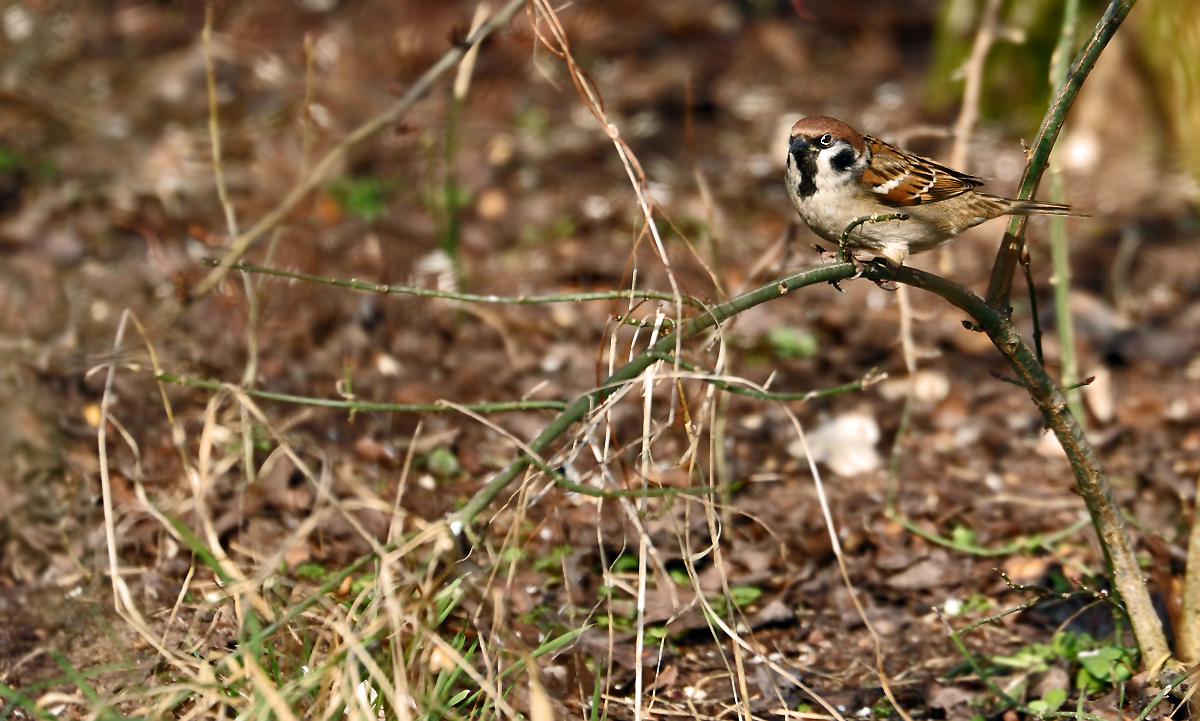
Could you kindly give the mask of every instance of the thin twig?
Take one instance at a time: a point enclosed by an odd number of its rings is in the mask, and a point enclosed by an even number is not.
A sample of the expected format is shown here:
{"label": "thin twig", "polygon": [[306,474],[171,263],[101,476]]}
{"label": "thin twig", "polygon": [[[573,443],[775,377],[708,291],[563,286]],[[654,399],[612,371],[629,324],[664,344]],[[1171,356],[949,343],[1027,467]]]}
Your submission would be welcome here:
{"label": "thin twig", "polygon": [[886,379],[889,376],[885,373],[879,373],[874,368],[868,371],[861,380],[824,389],[793,393],[770,392],[751,387],[744,387],[733,383],[745,383],[744,379],[732,377],[727,379],[700,371],[698,367],[678,359],[671,353],[654,354],[655,358],[686,371],[692,375],[675,374],[676,378],[697,378],[713,385],[719,390],[729,393],[759,400],[774,401],[806,401],[834,396],[849,392],[860,391]]}
{"label": "thin twig", "polygon": [[897,288],[896,295],[900,311],[900,336],[907,377],[907,386],[901,416],[892,445],[889,461],[885,497],[885,509],[894,510],[898,493],[899,471],[904,448],[904,442],[910,426],[916,395],[917,361],[912,329],[912,308],[907,286],[902,285]]}
{"label": "thin twig", "polygon": [[[214,179],[220,205],[224,210],[229,238],[238,237],[238,226],[236,213],[229,199],[223,169],[217,91],[212,51],[213,7],[211,2],[206,6],[205,23],[202,34],[202,39],[209,113],[209,127]],[[250,275],[242,272],[242,278],[246,295],[247,307],[246,344],[247,358],[242,377],[242,385],[249,387],[253,385],[257,375],[259,352],[257,333],[260,307],[260,298]],[[247,483],[253,484],[256,474],[252,436],[253,429],[246,408],[240,409],[242,429],[243,469]]]}
{"label": "thin twig", "polygon": [[[363,401],[350,399],[329,399],[274,392],[249,388],[238,388],[227,383],[186,377],[167,373],[158,373],[156,379],[163,382],[212,390],[218,390],[235,388],[251,397],[303,405],[363,412],[390,412],[423,413],[452,411],[456,409],[444,403],[418,404],[407,404]],[[562,410],[567,404],[561,401],[526,400],[522,401],[489,402],[461,404],[462,408],[484,413],[535,410]]]}
{"label": "thin twig", "polygon": [[304,103],[301,115],[302,131],[302,144],[299,171],[299,176],[302,180],[308,172],[312,143],[312,109],[314,85],[314,45],[311,32],[305,34],[303,43],[305,62],[305,84]]}
{"label": "thin twig", "polygon": [[[244,263],[236,263],[231,268],[236,270],[381,294],[395,294],[463,301],[462,302],[508,305],[532,305],[550,303],[624,299],[676,301],[681,298],[673,293],[654,291],[620,290],[577,293],[567,293],[533,296],[501,296],[451,292],[421,287],[390,285],[364,281],[329,278],[310,274],[282,270]],[[700,310],[706,310],[705,304],[699,300],[686,295],[681,297],[684,304]],[[213,260],[204,262],[216,265],[224,262]]]}
{"label": "thin twig", "polygon": [[1079,491],[1087,506],[1113,576],[1114,585],[1128,609],[1135,636],[1145,659],[1157,659],[1169,653],[1161,622],[1154,610],[1126,529],[1106,476],[1093,449],[1076,421],[1067,409],[1061,392],[1012,325],[1007,313],[998,310],[966,288],[934,275],[910,268],[883,268],[870,263],[862,270],[866,278],[910,284],[933,292],[971,315],[1005,357],[1065,451],[1072,467]]}
{"label": "thin twig", "polygon": [[[950,167],[964,171],[970,171],[967,164],[971,138],[978,120],[986,59],[997,36],[998,16],[1001,0],[987,0],[982,13],[970,54],[963,68],[964,82],[963,99],[953,133],[954,139],[950,155]],[[946,244],[939,250],[938,271],[945,276],[951,274],[953,269],[953,244]]]}
{"label": "thin twig", "polygon": [[238,226],[235,212],[229,200],[223,171],[218,108],[218,102],[211,44],[213,21],[213,8],[210,2],[206,8],[205,23],[202,33],[202,42],[205,65],[207,95],[208,99],[210,140],[212,151],[214,179],[219,200],[224,212],[230,237],[235,239],[238,235]]}
{"label": "thin twig", "polygon": [[[1074,337],[1073,321],[1069,305],[1071,276],[1066,221],[1061,215],[1049,218],[1053,273],[1052,277],[1061,363],[1061,383],[1065,386],[1074,385],[1079,379],[1079,369]],[[1060,35],[1051,61],[1050,84],[1056,87],[1065,80],[1068,71],[1067,60],[1074,43],[1080,0],[1067,0],[1064,6]],[[1061,203],[1065,198],[1060,163],[1057,156],[1052,156],[1050,163],[1050,201]],[[1081,394],[1075,390],[1066,393],[1068,406],[1082,427],[1086,427],[1086,423]],[[1024,252],[1023,260],[1027,259],[1028,253]]]}
{"label": "thin twig", "polygon": [[[442,230],[442,250],[453,265],[456,281],[461,284],[465,277],[458,251],[460,228],[461,193],[456,168],[456,161],[459,145],[459,123],[478,55],[479,45],[474,43],[468,50],[459,64],[446,117],[443,156],[442,210],[444,214],[444,226]],[[488,15],[489,7],[487,3],[480,3],[476,8],[468,35],[476,33]]]}
{"label": "thin twig", "polygon": [[987,56],[997,36],[998,12],[1002,0],[987,0],[976,34],[969,58],[963,68],[964,80],[963,100],[957,120],[954,127],[954,141],[950,156],[950,167],[966,171],[971,137],[978,120],[984,73]]}
{"label": "thin twig", "polygon": [[1044,365],[1044,356],[1042,342],[1043,335],[1037,298],[1036,284],[1033,277],[1030,256],[1027,249],[1023,249],[1020,260],[1020,264],[1022,268],[1026,282],[1030,305],[1030,315],[1033,329],[1032,335],[1037,361]]}
{"label": "thin twig", "polygon": [[121,576],[115,531],[115,514],[112,497],[107,450],[107,419],[112,397],[112,390],[119,354],[127,322],[130,314],[127,310],[122,315],[115,338],[112,359],[108,366],[101,404],[97,435],[99,463],[109,569],[114,595],[114,604],[119,610],[123,605],[131,606],[132,602]]}
{"label": "thin twig", "polygon": [[850,260],[848,255],[849,249],[848,242],[852,232],[861,225],[871,223],[886,222],[894,220],[905,221],[909,219],[909,214],[902,212],[897,213],[865,215],[857,218],[845,227],[839,239],[839,259],[844,260]]}
{"label": "thin twig", "polygon": [[912,533],[930,542],[961,553],[982,557],[998,557],[1040,549],[1052,550],[1055,543],[1076,533],[1090,522],[1086,517],[1066,528],[1044,536],[1036,535],[1026,539],[1007,543],[994,548],[989,548],[970,543],[963,543],[950,538],[946,538],[927,530],[895,511],[885,511],[886,516]]}

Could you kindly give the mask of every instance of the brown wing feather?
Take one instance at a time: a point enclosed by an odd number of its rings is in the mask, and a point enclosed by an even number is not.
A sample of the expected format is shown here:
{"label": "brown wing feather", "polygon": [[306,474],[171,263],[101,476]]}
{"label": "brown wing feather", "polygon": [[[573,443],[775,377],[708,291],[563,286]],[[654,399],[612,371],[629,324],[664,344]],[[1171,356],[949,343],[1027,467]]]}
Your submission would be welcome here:
{"label": "brown wing feather", "polygon": [[950,199],[981,185],[983,181],[977,177],[956,171],[929,159],[902,151],[871,136],[864,136],[866,143],[872,154],[872,161],[864,171],[862,180],[873,189],[882,202],[890,205],[907,206]]}

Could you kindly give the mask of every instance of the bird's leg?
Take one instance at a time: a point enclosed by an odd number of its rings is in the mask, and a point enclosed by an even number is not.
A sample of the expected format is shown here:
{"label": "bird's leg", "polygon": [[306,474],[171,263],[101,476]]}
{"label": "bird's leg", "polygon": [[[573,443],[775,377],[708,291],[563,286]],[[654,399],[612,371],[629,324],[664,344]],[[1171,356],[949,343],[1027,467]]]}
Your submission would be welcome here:
{"label": "bird's leg", "polygon": [[874,223],[894,220],[907,221],[910,216],[906,213],[899,212],[886,214],[872,214],[859,217],[846,226],[840,237],[838,255],[843,261],[855,263],[857,268],[861,260],[856,261],[851,253],[848,241],[853,230],[866,223]]}

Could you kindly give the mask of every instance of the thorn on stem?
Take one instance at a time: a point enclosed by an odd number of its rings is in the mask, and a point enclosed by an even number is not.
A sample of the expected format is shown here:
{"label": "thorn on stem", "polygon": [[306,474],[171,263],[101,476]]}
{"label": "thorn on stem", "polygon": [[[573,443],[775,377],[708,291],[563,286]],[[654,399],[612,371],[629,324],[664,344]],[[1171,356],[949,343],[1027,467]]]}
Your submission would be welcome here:
{"label": "thorn on stem", "polygon": [[1025,383],[1017,379],[1008,377],[996,371],[989,371],[990,375],[995,379],[1014,385],[1027,391],[1029,390]]}
{"label": "thorn on stem", "polygon": [[1090,385],[1096,380],[1096,376],[1090,376],[1079,382],[1060,388],[1060,392],[1066,392]]}

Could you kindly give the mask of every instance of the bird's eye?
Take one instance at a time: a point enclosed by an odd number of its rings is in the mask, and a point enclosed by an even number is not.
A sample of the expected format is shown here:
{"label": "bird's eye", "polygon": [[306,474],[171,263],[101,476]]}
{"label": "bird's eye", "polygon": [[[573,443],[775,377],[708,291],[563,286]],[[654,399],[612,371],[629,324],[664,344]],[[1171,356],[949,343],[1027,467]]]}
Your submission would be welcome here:
{"label": "bird's eye", "polygon": [[833,143],[833,137],[830,133],[826,133],[818,139],[818,144],[823,147],[830,147]]}

